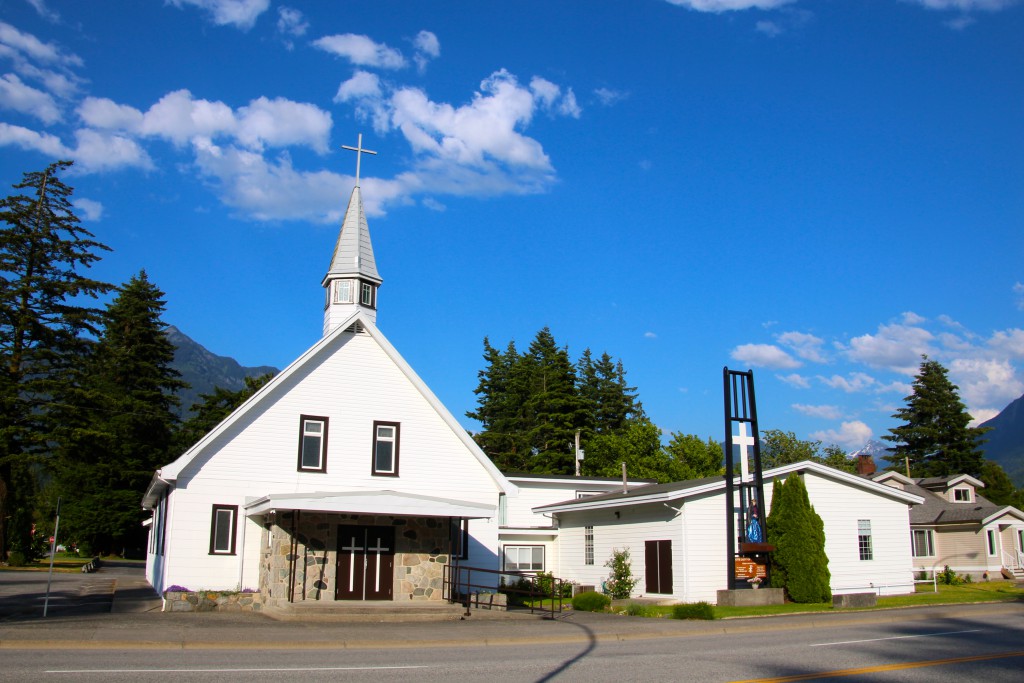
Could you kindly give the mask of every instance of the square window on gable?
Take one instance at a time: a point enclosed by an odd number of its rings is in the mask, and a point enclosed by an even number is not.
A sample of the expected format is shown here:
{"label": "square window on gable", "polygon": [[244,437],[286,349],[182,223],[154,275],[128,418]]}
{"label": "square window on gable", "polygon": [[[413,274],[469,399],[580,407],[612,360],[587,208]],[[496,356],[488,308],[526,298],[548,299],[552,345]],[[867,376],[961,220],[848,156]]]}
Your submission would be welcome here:
{"label": "square window on gable", "polygon": [[971,502],[971,489],[967,488],[954,488],[953,491],[953,497],[955,502]]}
{"label": "square window on gable", "polygon": [[374,432],[372,462],[372,474],[380,476],[399,476],[400,423],[375,421],[373,425]]}
{"label": "square window on gable", "polygon": [[300,419],[300,432],[297,470],[309,472],[326,472],[328,417],[322,417],[302,415]]}

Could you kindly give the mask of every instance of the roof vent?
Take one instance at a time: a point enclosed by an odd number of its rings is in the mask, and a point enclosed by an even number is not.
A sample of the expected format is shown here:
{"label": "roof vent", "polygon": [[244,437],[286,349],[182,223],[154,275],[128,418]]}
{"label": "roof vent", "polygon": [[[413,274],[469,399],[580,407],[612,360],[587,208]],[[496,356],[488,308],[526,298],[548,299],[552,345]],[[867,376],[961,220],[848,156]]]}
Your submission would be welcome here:
{"label": "roof vent", "polygon": [[363,325],[360,321],[356,321],[345,330],[346,332],[354,334],[360,334],[365,332]]}

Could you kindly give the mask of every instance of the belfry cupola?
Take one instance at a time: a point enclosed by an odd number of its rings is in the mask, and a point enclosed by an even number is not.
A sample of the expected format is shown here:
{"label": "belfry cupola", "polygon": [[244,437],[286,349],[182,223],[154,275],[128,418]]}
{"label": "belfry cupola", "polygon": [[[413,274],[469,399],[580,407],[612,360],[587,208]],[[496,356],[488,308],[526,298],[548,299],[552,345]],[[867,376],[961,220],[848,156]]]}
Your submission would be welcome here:
{"label": "belfry cupola", "polygon": [[377,271],[368,225],[361,198],[360,181],[360,161],[362,153],[377,154],[362,148],[362,137],[360,133],[356,147],[342,146],[357,153],[356,181],[344,217],[328,271],[321,282],[325,290],[324,337],[358,310],[362,310],[372,322],[376,322],[378,288],[383,282]]}

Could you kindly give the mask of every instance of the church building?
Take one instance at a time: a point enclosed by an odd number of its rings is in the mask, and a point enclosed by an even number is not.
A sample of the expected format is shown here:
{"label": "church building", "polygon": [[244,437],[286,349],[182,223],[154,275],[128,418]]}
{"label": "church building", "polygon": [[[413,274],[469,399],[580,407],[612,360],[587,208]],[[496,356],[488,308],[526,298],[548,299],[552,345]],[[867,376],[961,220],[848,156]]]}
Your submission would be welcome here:
{"label": "church building", "polygon": [[150,512],[146,577],[159,593],[174,585],[191,590],[258,590],[264,603],[308,600],[441,600],[445,568],[453,563],[499,568],[498,501],[517,489],[495,466],[377,328],[378,292],[381,285],[360,192],[357,163],[356,181],[323,285],[325,295],[323,337],[185,453],[156,472],[142,502]]}

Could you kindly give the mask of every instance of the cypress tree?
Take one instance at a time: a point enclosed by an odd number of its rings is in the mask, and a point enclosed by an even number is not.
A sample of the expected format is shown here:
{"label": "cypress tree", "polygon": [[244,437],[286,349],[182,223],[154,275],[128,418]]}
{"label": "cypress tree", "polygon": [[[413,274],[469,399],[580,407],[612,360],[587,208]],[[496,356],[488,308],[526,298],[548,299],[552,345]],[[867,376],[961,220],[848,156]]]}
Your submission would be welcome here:
{"label": "cypress tree", "polygon": [[905,406],[897,410],[893,417],[902,421],[901,425],[890,429],[890,435],[881,437],[895,444],[893,456],[886,458],[893,469],[902,470],[908,461],[912,477],[947,476],[965,473],[978,478],[982,474],[983,457],[980,446],[985,440],[980,438],[987,429],[969,427],[972,418],[959,398],[958,387],[948,379],[948,371],[939,363],[923,356],[919,372],[915,378],[911,395],[905,398]]}
{"label": "cypress tree", "polygon": [[796,473],[791,473],[783,485],[777,479],[773,485],[772,509],[767,521],[768,532],[767,537],[768,543],[777,547],[770,557],[772,569],[772,587],[784,587],[791,601],[801,603],[816,603],[831,601],[830,575],[825,547],[824,523],[811,506],[803,479]]}
{"label": "cypress tree", "polygon": [[25,173],[22,182],[14,186],[17,193],[0,200],[0,558],[12,549],[31,555],[31,533],[37,473],[49,453],[53,436],[53,408],[60,403],[71,374],[90,350],[89,337],[82,333],[95,334],[101,311],[84,303],[110,290],[112,286],[81,274],[100,258],[98,252],[110,250],[81,225],[71,206],[72,188],[64,184],[58,175],[73,164],[60,160],[41,171]]}

